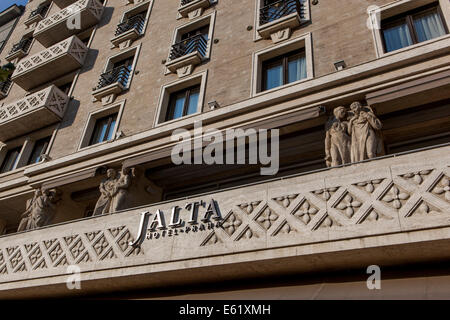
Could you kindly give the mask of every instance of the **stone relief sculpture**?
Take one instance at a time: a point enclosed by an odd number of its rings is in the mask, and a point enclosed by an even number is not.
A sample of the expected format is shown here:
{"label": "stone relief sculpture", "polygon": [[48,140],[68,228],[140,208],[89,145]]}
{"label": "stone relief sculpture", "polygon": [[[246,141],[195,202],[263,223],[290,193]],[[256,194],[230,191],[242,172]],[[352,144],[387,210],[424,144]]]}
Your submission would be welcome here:
{"label": "stone relief sculpture", "polygon": [[48,225],[52,220],[56,213],[56,207],[61,198],[61,195],[59,191],[55,189],[50,190],[46,189],[37,189],[33,197],[29,202],[25,212],[22,214],[20,223],[18,228],[18,232],[21,231],[31,230]]}
{"label": "stone relief sculpture", "polygon": [[126,208],[126,204],[128,195],[128,189],[130,188],[134,174],[134,168],[123,168],[119,175],[115,169],[107,169],[107,179],[100,184],[99,189],[101,194],[96,204],[93,215],[100,215],[115,212]]}
{"label": "stone relief sculpture", "polygon": [[351,139],[349,134],[346,107],[340,106],[333,110],[334,116],[331,117],[326,125],[326,133],[325,148],[326,156],[325,160],[328,167],[338,166],[350,162],[350,157]]}
{"label": "stone relief sculpture", "polygon": [[350,108],[353,115],[349,121],[349,129],[348,129],[352,139],[351,146],[351,161],[356,162],[368,159],[374,158],[381,154],[380,145],[381,147],[381,140],[378,132],[382,127],[380,120],[375,115],[373,111],[370,107],[362,107],[361,103],[355,102],[351,104]]}
{"label": "stone relief sculpture", "polygon": [[342,106],[335,108],[332,116],[326,125],[325,151],[326,155],[326,163],[328,167],[338,166],[344,164],[374,158],[382,154],[382,141],[380,133],[382,126],[380,121],[369,106],[364,107],[358,102],[351,103],[350,110]]}

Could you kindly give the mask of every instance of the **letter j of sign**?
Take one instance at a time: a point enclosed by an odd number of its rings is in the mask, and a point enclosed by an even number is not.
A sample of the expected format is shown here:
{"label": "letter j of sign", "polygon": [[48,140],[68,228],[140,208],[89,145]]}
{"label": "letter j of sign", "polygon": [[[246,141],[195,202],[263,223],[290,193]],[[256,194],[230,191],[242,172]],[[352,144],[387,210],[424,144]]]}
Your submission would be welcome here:
{"label": "letter j of sign", "polygon": [[140,223],[137,236],[134,242],[132,241],[128,242],[130,246],[135,247],[140,246],[143,242],[145,238],[146,232],[148,226],[149,218],[151,214],[148,212],[142,212],[141,215]]}

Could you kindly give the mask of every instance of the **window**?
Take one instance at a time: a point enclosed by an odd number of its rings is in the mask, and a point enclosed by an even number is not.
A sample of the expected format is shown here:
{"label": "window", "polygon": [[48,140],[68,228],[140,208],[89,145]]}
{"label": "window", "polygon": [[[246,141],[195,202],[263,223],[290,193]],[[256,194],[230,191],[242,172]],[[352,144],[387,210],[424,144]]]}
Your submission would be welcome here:
{"label": "window", "polygon": [[200,84],[174,93],[170,95],[169,103],[169,107],[166,119],[166,121],[180,118],[184,116],[196,113],[198,105],[200,93]]}
{"label": "window", "polygon": [[96,120],[94,128],[89,145],[94,145],[103,142],[108,141],[112,139],[116,124],[118,113],[113,114]]}
{"label": "window", "polygon": [[306,58],[304,50],[298,50],[282,56],[263,62],[263,81],[262,85],[263,91],[268,90],[303,79],[307,77],[306,62]]}
{"label": "window", "polygon": [[3,173],[14,170],[17,166],[22,147],[18,147],[7,151],[6,155],[0,168],[0,173]]}
{"label": "window", "polygon": [[448,33],[440,7],[436,3],[404,13],[382,21],[382,36],[384,48],[386,53],[401,49],[412,45],[442,36]]}
{"label": "window", "polygon": [[41,157],[47,151],[51,138],[50,136],[39,140],[35,142],[33,149],[29,158],[27,162],[27,165],[38,163],[42,160]]}
{"label": "window", "polygon": [[206,84],[208,71],[206,70],[167,84],[162,86],[160,96],[158,103],[158,111],[155,117],[155,126],[170,121],[197,114],[202,111],[202,107],[204,103],[206,88]]}
{"label": "window", "polygon": [[253,53],[252,82],[252,97],[260,93],[275,89],[280,87],[313,79],[314,75],[313,64],[312,41],[312,36],[310,32],[272,47],[266,48]]}
{"label": "window", "polygon": [[173,45],[172,50],[170,55],[170,59],[173,60],[191,53],[197,51],[199,52],[201,56],[205,57],[208,44],[209,25],[190,31],[181,34],[181,40]]}

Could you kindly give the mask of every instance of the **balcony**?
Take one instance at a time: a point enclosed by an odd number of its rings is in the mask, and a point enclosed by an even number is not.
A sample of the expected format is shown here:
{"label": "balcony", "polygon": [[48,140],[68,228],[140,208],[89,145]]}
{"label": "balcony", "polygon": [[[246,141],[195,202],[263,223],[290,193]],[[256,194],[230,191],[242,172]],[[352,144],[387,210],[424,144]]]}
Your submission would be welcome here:
{"label": "balcony", "polygon": [[259,24],[257,31],[262,38],[272,38],[274,43],[284,40],[290,37],[292,29],[300,26],[305,9],[305,5],[299,0],[282,0],[275,2],[269,2],[265,0],[264,5],[260,10],[259,15]]}
{"label": "balcony", "polygon": [[46,83],[68,73],[80,68],[83,64],[87,54],[88,50],[84,43],[75,36],[73,36],[51,47],[36,54],[21,60],[18,64],[15,71],[12,76],[12,80],[22,88],[28,91],[33,88]]}
{"label": "balcony", "polygon": [[43,20],[39,22],[33,34],[34,38],[46,47],[50,46],[79,32],[97,24],[101,18],[104,7],[98,0],[79,0],[73,4]]}
{"label": "balcony", "polygon": [[12,84],[12,81],[9,76],[8,79],[6,81],[2,82],[0,82],[0,99],[1,99],[5,98],[8,94]]}
{"label": "balcony", "polygon": [[[427,263],[449,259],[448,247],[450,239],[450,210],[449,171],[450,147],[446,146],[342,167],[204,194],[127,210],[116,214],[98,216],[2,237],[0,244],[0,298],[23,298],[33,294],[41,298],[46,295],[79,294],[76,290],[66,290],[67,265],[79,265],[91,288],[82,286],[85,294],[129,289],[137,283],[143,288],[157,284],[160,288],[182,278],[188,279],[190,284],[199,281],[217,282],[218,270],[231,269],[225,276],[229,280],[254,276],[256,265],[259,277],[295,272],[300,275],[323,270],[347,271],[351,269],[365,270],[374,261],[382,261],[384,265]],[[219,226],[201,222],[208,205],[199,207],[197,224],[189,224],[190,212],[185,207],[187,203],[209,202],[215,200],[222,218]],[[166,227],[161,230],[152,228],[151,223],[143,224],[143,240],[137,241],[142,212],[150,212],[153,220],[157,211],[166,218]],[[177,226],[167,226],[174,207],[179,209],[179,217],[184,223]],[[135,281],[130,285],[130,276]],[[134,242],[140,246],[130,245]]]}
{"label": "balcony", "polygon": [[202,15],[204,9],[208,8],[211,5],[210,0],[181,0],[181,5],[178,10],[180,15],[183,17],[189,17],[189,19],[192,19],[198,17]]}
{"label": "balcony", "polygon": [[205,56],[208,49],[208,40],[207,36],[202,34],[198,34],[174,44],[171,49],[169,58],[169,62],[166,63],[166,67],[172,72],[177,73],[181,77],[190,74],[195,66],[201,63]]}
{"label": "balcony", "polygon": [[140,37],[142,33],[145,23],[145,14],[138,14],[127,19],[118,25],[115,32],[115,37],[111,41],[115,47],[119,47],[122,49],[129,47],[133,41]]}
{"label": "balcony", "polygon": [[38,8],[37,8],[31,12],[29,18],[24,22],[28,27],[32,27],[34,26],[40,21],[44,19],[47,13],[50,6],[50,4],[45,4],[47,5],[38,6]]}
{"label": "balcony", "polygon": [[51,124],[59,122],[62,118],[65,112],[68,100],[68,96],[53,85],[45,89],[32,94],[11,104],[0,107],[0,141],[6,141],[10,139],[47,126]]}
{"label": "balcony", "polygon": [[20,59],[27,55],[32,42],[32,38],[26,38],[21,40],[20,41],[20,42],[14,45],[8,55],[6,56],[6,60],[11,62],[11,61]]}
{"label": "balcony", "polygon": [[75,2],[77,1],[75,0],[53,0],[53,1],[58,7],[62,9],[65,8],[70,5],[74,3]]}
{"label": "balcony", "polygon": [[101,100],[103,104],[107,104],[113,102],[118,94],[122,93],[126,88],[130,77],[131,67],[125,66],[121,66],[101,74],[101,75],[97,86],[92,93],[95,99]]}

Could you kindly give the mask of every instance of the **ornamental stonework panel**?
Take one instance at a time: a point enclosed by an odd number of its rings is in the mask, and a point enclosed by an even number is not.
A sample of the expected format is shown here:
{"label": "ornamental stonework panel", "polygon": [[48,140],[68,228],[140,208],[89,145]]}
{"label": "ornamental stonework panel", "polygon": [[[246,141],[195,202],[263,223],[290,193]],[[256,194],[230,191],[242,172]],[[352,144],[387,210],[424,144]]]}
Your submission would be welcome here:
{"label": "ornamental stonework panel", "polygon": [[[87,220],[35,230],[0,238],[0,283],[29,278],[64,274],[68,265],[78,265],[83,272],[93,272],[98,269],[112,269],[142,265],[158,265],[171,262],[237,254],[255,250],[259,252],[272,249],[358,238],[417,230],[440,228],[450,225],[450,191],[449,187],[450,167],[442,158],[432,164],[426,156],[422,159],[416,155],[409,165],[395,159],[397,166],[381,166],[378,162],[363,163],[354,168],[349,167],[316,173],[308,177],[300,176],[243,188],[225,191],[187,200],[156,205],[120,213],[96,216]],[[179,212],[178,216],[172,216],[174,212]]]}

